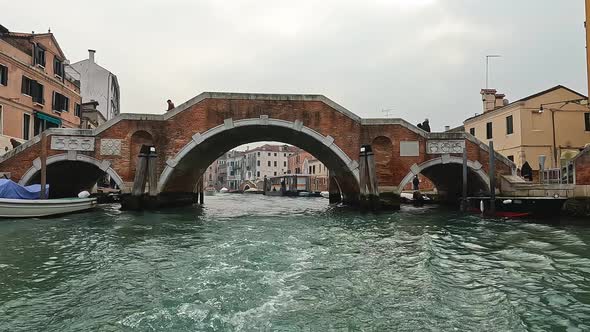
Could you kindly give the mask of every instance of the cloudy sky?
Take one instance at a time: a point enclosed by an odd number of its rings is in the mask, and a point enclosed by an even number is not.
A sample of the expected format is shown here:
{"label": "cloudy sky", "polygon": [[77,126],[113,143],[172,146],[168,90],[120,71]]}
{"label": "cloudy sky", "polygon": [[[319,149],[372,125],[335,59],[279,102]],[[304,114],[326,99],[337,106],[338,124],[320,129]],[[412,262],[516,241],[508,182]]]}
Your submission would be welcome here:
{"label": "cloudy sky", "polygon": [[383,109],[393,109],[389,117],[401,117],[416,123],[428,116],[435,130],[445,125],[458,126],[463,119],[481,110],[480,90],[485,84],[485,54],[502,54],[502,58],[493,60],[491,67],[491,86],[515,100],[560,83],[586,94],[584,0],[301,0],[297,1],[267,0],[127,0],[77,1],[61,0],[47,1],[8,1],[2,5],[2,24],[13,31],[45,31],[50,27],[71,62],[87,58],[87,48],[97,49],[97,62],[115,73],[119,77],[123,112],[161,113],[166,108],[165,100],[171,98],[177,105],[204,91],[323,94],[362,117],[384,117]]}

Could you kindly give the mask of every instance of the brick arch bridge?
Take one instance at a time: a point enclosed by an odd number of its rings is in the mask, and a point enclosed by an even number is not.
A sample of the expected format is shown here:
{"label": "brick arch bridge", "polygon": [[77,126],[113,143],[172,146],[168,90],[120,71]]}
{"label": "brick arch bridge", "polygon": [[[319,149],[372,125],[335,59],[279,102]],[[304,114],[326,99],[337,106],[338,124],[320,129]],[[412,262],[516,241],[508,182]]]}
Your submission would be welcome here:
{"label": "brick arch bridge", "polygon": [[[63,129],[51,129],[47,130],[48,183],[60,193],[74,194],[107,172],[124,191],[129,191],[135,174],[136,157],[142,144],[155,145],[158,155],[158,194],[185,194],[194,192],[195,184],[210,163],[229,150],[243,144],[259,141],[279,141],[295,145],[310,152],[328,167],[345,201],[353,204],[359,200],[359,153],[361,145],[371,145],[374,151],[379,193],[398,195],[414,175],[420,173],[431,179],[439,191],[453,197],[458,194],[461,181],[461,165],[458,161],[466,147],[469,161],[469,192],[488,191],[489,151],[486,145],[467,133],[428,133],[401,119],[363,119],[322,95],[286,95],[219,93],[203,93],[163,115],[124,113],[93,130]],[[9,172],[11,178],[24,184],[37,181],[40,168],[41,137],[36,137],[0,158],[0,172]],[[511,174],[514,164],[496,152],[496,179],[501,174]]]}

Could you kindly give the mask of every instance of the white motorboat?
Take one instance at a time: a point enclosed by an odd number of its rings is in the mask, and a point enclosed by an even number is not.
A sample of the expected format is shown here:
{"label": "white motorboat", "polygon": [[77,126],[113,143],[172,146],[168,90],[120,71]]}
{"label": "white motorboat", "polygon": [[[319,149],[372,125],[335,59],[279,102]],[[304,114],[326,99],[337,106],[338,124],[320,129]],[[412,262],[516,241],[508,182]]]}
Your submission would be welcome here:
{"label": "white motorboat", "polygon": [[330,194],[328,191],[323,191],[319,193],[321,194],[320,195],[325,198],[329,198]]}
{"label": "white motorboat", "polygon": [[10,218],[44,217],[54,215],[59,215],[82,211],[91,209],[97,206],[97,198],[74,198],[52,199],[38,199],[34,200],[22,199],[16,199],[0,198],[0,217]]}
{"label": "white motorboat", "polygon": [[218,191],[221,193],[227,193],[230,191],[225,187],[222,188]]}

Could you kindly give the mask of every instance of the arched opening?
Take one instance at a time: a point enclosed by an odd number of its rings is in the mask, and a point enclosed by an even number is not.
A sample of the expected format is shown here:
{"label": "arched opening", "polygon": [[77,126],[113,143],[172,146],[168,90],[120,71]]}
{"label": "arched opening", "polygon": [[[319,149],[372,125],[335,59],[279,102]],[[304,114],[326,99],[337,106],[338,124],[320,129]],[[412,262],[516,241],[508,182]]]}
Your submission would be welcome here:
{"label": "arched opening", "polygon": [[[400,192],[409,185],[416,174],[426,177],[435,187],[441,201],[452,202],[458,202],[462,194],[463,173],[462,158],[454,157],[445,158],[441,157],[426,162],[420,165],[414,165],[412,171],[403,179],[398,188]],[[479,163],[469,161],[467,171],[467,192],[468,196],[479,196],[489,194],[489,180],[487,175]]]}
{"label": "arched opening", "polygon": [[135,132],[131,135],[130,142],[129,153],[130,153],[129,157],[130,163],[129,168],[129,172],[126,176],[126,181],[133,181],[134,176],[137,164],[137,158],[140,152],[142,145],[153,145],[154,141],[152,135],[145,131],[141,130]]}
{"label": "arched opening", "polygon": [[[48,198],[53,199],[57,198],[76,197],[80,192],[85,190],[91,192],[95,186],[113,187],[121,189],[123,183],[119,176],[110,168],[105,171],[97,164],[89,162],[77,160],[54,160],[52,162],[48,161],[47,168],[47,182],[50,188]],[[36,184],[41,183],[41,171],[31,168],[20,182],[25,185]],[[76,177],[71,175],[76,173]]]}
{"label": "arched opening", "polygon": [[392,171],[393,167],[393,162],[392,158],[393,154],[393,145],[391,140],[387,137],[383,136],[379,136],[374,139],[372,143],[372,147],[375,159],[376,172],[380,187],[381,186],[394,186],[393,173]]}
{"label": "arched opening", "polygon": [[344,200],[351,203],[358,201],[359,186],[358,181],[358,163],[354,162],[336,145],[331,137],[325,137],[310,129],[288,121],[268,119],[250,119],[230,122],[214,128],[203,134],[198,134],[194,136],[192,141],[183,148],[173,159],[168,161],[166,167],[162,173],[158,186],[161,193],[175,193],[190,192],[192,184],[196,183],[211,163],[228,151],[241,145],[263,141],[270,141],[281,142],[298,147],[310,153],[326,166],[332,176],[337,180]]}

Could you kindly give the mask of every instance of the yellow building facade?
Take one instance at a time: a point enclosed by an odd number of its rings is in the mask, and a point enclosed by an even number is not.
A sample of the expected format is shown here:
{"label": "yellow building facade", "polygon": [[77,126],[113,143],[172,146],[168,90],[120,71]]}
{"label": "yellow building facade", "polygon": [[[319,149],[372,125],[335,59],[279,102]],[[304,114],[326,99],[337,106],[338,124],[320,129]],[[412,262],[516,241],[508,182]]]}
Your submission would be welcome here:
{"label": "yellow building facade", "polygon": [[503,94],[497,94],[497,90],[487,89],[482,90],[483,112],[464,121],[465,131],[485,142],[493,141],[496,150],[515,162],[519,169],[527,161],[534,170],[539,170],[539,156],[543,155],[547,158],[543,168],[553,168],[560,167],[565,160],[569,160],[590,142],[590,111],[587,106],[587,96],[560,85],[527,97],[512,103],[508,103]]}

